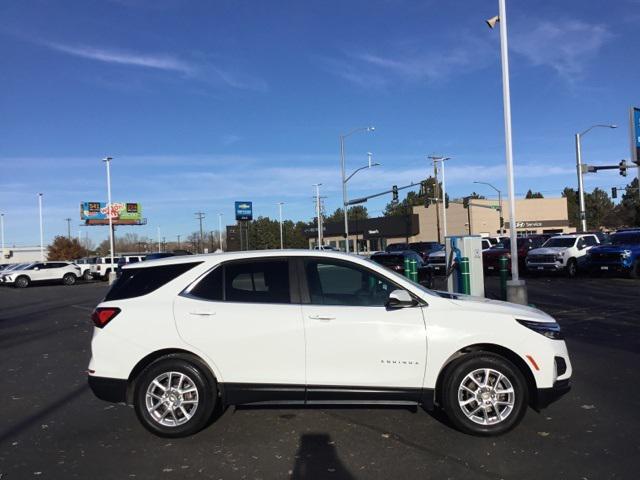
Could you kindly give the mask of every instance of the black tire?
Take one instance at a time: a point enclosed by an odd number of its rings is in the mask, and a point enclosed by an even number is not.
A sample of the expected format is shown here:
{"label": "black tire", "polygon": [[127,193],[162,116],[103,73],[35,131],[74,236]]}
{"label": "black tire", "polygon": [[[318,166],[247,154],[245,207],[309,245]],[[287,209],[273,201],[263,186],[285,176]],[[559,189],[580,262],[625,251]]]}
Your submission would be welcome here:
{"label": "black tire", "polygon": [[63,284],[67,286],[71,286],[75,284],[77,281],[77,276],[72,273],[68,273],[63,276],[62,280]]}
{"label": "black tire", "polygon": [[577,262],[575,258],[570,258],[567,263],[566,270],[566,276],[570,278],[573,278],[577,276],[578,270],[578,266]]}
{"label": "black tire", "polygon": [[[518,368],[505,358],[488,352],[478,352],[465,355],[448,368],[443,384],[442,399],[442,405],[448,417],[456,428],[466,433],[481,436],[491,436],[503,434],[516,426],[521,420],[526,412],[529,396],[526,380]],[[459,404],[459,390],[467,375],[482,369],[490,369],[503,375],[512,386],[513,394],[513,406],[509,413],[505,413],[505,419],[489,424],[476,423],[463,412],[464,407]],[[489,406],[480,410],[484,414],[485,409],[488,413],[485,418],[495,417],[496,410]],[[477,401],[474,405],[473,400],[467,408],[471,410],[479,406]],[[505,394],[499,394],[497,400],[506,400]],[[495,383],[497,377],[491,377]],[[480,386],[476,387],[480,391]],[[491,401],[491,397],[487,401]]]}
{"label": "black tire", "polygon": [[90,270],[85,270],[85,271],[82,277],[84,281],[88,281],[92,280],[92,276]]}
{"label": "black tire", "polygon": [[30,284],[30,278],[24,275],[22,275],[15,279],[14,286],[17,288],[27,288]]}
{"label": "black tire", "polygon": [[[134,407],[139,420],[146,429],[158,436],[172,438],[184,437],[194,434],[204,428],[212,416],[215,407],[218,394],[216,385],[210,381],[200,367],[184,359],[173,357],[166,357],[151,364],[140,374],[135,383],[134,400]],[[155,379],[163,375],[167,375],[172,372],[185,375],[189,381],[186,385],[193,385],[197,390],[197,398],[198,402],[194,412],[190,412],[193,416],[184,423],[173,426],[162,425],[147,409],[147,391]],[[159,404],[159,415],[167,410],[164,406]],[[181,399],[189,400],[185,395]],[[178,411],[178,416],[182,415]]]}

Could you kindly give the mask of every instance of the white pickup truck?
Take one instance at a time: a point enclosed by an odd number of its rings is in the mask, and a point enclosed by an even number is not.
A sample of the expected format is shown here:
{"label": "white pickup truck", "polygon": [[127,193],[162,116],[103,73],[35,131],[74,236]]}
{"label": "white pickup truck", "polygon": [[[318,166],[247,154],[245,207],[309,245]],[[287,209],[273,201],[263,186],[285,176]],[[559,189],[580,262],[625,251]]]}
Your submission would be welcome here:
{"label": "white pickup truck", "polygon": [[527,255],[526,260],[526,266],[528,271],[533,272],[541,272],[545,271],[558,272],[564,271],[568,277],[574,277],[586,259],[586,254],[590,248],[599,244],[599,238],[594,234],[572,234],[552,237],[545,242],[542,247],[530,250]]}

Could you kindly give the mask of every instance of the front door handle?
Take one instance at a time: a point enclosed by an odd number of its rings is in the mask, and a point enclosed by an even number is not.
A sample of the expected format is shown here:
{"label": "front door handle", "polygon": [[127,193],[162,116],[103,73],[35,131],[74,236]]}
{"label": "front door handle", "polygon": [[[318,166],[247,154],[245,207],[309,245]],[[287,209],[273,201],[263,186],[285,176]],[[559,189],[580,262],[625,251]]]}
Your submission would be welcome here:
{"label": "front door handle", "polygon": [[327,321],[336,319],[335,318],[335,317],[327,315],[309,315],[310,320],[311,319],[318,320],[322,320]]}
{"label": "front door handle", "polygon": [[207,311],[193,311],[188,313],[191,315],[198,316],[211,316],[215,315],[215,312]]}

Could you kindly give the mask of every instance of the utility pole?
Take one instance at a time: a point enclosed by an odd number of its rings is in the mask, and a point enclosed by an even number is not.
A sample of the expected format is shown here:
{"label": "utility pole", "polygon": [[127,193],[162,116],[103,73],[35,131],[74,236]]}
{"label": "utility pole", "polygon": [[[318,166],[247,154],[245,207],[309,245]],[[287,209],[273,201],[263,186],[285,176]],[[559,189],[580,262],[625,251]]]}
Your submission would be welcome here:
{"label": "utility pole", "polygon": [[66,221],[68,225],[67,224],[68,234],[68,239],[71,240],[71,227],[70,222],[71,224],[71,218],[66,218],[65,221]]}
{"label": "utility pole", "polygon": [[[320,196],[320,189],[321,183],[317,184],[313,184],[316,188],[316,203],[317,225],[317,244],[319,250],[322,245],[321,219]],[[346,239],[347,245],[348,243],[348,236]],[[348,245],[346,251],[348,252]],[[346,210],[347,205],[345,205]]]}
{"label": "utility pole", "polygon": [[177,237],[177,249],[180,249],[181,245],[180,243],[181,235],[178,234]]}
{"label": "utility pole", "polygon": [[157,226],[157,237],[158,253],[161,253],[161,231],[160,226]]}
{"label": "utility pole", "polygon": [[196,219],[200,220],[199,221],[200,233],[200,242],[199,253],[203,253],[204,246],[203,227],[203,226],[202,222],[205,217],[205,213],[199,211],[195,213]]}
{"label": "utility pole", "polygon": [[4,259],[5,240],[4,233],[4,213],[0,213],[0,238],[1,242],[0,251],[0,260]]}
{"label": "utility pole", "polygon": [[442,243],[441,238],[440,223],[439,202],[440,194],[439,189],[439,185],[437,171],[437,165],[434,161],[433,165],[435,185],[434,183],[434,191],[436,202],[436,217],[437,235],[438,243]]}
{"label": "utility pole", "polygon": [[42,200],[43,194],[39,192],[38,196],[39,208],[39,215],[40,237],[40,253],[41,261],[45,261],[44,254],[44,239],[43,228],[42,205]]}
{"label": "utility pole", "polygon": [[221,251],[225,251],[223,249],[222,230],[222,218],[223,214],[221,213],[218,214],[219,224],[219,246]]}
{"label": "utility pole", "polygon": [[208,253],[213,253],[214,251],[214,231],[210,231],[210,252]]}

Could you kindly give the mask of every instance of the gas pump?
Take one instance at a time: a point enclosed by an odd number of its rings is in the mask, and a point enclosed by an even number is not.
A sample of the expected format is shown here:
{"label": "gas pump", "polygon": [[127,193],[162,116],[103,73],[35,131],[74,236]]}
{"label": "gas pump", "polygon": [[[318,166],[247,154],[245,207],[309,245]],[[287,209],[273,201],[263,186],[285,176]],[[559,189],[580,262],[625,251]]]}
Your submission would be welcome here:
{"label": "gas pump", "polygon": [[454,293],[460,293],[484,297],[484,279],[481,236],[474,236],[464,235],[462,236],[447,236],[445,239],[445,248],[447,263],[448,287],[448,291]]}

